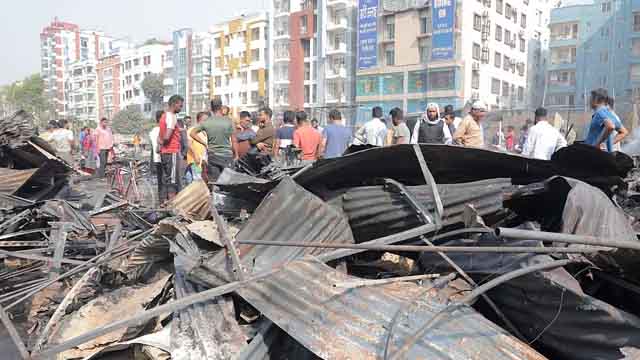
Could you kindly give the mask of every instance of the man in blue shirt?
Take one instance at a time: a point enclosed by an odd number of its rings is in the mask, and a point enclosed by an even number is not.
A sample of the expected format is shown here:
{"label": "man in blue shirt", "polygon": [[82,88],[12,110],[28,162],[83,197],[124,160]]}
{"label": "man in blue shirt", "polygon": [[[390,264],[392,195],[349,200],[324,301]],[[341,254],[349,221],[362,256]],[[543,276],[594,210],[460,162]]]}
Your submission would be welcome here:
{"label": "man in blue shirt", "polygon": [[350,129],[344,126],[341,122],[342,119],[340,111],[334,109],[330,111],[329,116],[330,124],[325,127],[322,133],[323,137],[321,151],[324,158],[333,158],[342,156],[352,139],[352,133]]}
{"label": "man in blue shirt", "polygon": [[[608,94],[606,89],[596,89],[591,92],[591,106],[594,111],[585,143],[600,148],[602,143],[606,143],[606,151],[611,152],[614,144],[619,143],[628,133],[627,129],[623,127],[617,117],[613,116],[607,106],[608,98]],[[609,136],[615,129],[618,133],[613,141]]]}

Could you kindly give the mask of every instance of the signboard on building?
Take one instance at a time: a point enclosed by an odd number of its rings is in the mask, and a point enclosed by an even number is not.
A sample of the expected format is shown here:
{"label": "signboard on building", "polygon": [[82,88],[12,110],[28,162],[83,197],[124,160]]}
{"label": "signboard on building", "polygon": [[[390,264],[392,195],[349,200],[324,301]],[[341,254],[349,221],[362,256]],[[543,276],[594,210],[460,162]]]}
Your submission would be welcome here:
{"label": "signboard on building", "polygon": [[359,0],[358,17],[358,69],[362,70],[371,68],[377,66],[377,22],[378,0]]}
{"label": "signboard on building", "polygon": [[435,61],[440,60],[450,60],[454,58],[455,51],[454,46],[455,0],[433,0],[432,17],[432,26],[433,30],[431,59]]}

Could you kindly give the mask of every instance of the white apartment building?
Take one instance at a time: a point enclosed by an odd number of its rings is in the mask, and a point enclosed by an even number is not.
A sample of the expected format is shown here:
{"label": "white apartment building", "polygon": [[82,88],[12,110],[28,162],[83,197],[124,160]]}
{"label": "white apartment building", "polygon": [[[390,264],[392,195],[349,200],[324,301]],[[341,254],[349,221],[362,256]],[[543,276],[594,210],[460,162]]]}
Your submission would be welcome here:
{"label": "white apartment building", "polygon": [[211,60],[212,42],[211,34],[204,32],[199,32],[194,34],[192,46],[191,93],[191,98],[189,108],[192,116],[201,111],[207,111],[210,107],[210,94],[211,70],[212,58]]}
{"label": "white apartment building", "polygon": [[142,85],[145,76],[152,74],[162,74],[164,70],[165,55],[167,51],[172,46],[167,43],[152,43],[143,45],[120,52],[120,98],[119,106],[121,110],[130,106],[135,106],[149,118],[153,118],[151,101],[145,97]]}
{"label": "white apartment building", "polygon": [[65,85],[67,81],[68,68],[72,63],[86,61],[96,61],[100,58],[111,53],[119,45],[119,41],[102,33],[104,32],[80,29],[78,25],[55,19],[52,23],[44,27],[40,34],[41,54],[41,75],[45,82],[46,92],[54,107],[58,116],[66,116],[69,112],[69,107],[65,100]]}
{"label": "white apartment building", "polygon": [[98,85],[95,60],[84,60],[75,62],[67,66],[67,73],[65,77],[65,103],[66,109],[65,116],[70,119],[76,121],[80,124],[85,125],[92,123],[96,125],[99,117],[98,108]]}
{"label": "white apartment building", "polygon": [[210,30],[213,42],[211,57],[212,68],[211,73],[211,97],[218,97],[236,113],[243,110],[250,111],[257,111],[260,106],[264,104],[267,93],[268,44],[268,16],[265,12],[241,16],[213,26]]}
{"label": "white apartment building", "polygon": [[331,108],[337,108],[347,113],[348,118],[353,109],[355,94],[355,69],[357,16],[357,0],[329,0],[325,1],[311,0],[298,1],[284,0],[273,0],[271,4],[270,19],[270,47],[273,51],[269,65],[271,80],[269,90],[270,104],[279,112],[287,109],[306,110],[314,117],[323,120]]}

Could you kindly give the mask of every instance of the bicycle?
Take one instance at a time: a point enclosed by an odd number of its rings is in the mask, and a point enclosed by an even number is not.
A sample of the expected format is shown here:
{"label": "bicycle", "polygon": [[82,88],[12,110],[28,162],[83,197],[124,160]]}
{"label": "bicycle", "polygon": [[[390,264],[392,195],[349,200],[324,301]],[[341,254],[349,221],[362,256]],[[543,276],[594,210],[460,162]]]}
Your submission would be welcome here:
{"label": "bicycle", "polygon": [[148,180],[144,179],[139,176],[140,170],[144,173],[144,165],[137,161],[117,161],[113,163],[107,173],[107,180],[111,191],[128,202],[150,208],[155,208],[158,203],[157,195],[152,185]]}

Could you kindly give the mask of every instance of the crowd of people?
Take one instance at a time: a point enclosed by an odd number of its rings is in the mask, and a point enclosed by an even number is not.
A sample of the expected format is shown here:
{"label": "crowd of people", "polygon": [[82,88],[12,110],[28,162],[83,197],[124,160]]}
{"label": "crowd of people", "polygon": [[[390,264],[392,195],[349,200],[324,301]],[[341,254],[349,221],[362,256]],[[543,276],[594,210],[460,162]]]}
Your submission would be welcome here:
{"label": "crowd of people", "polygon": [[[474,101],[463,118],[456,116],[453,106],[447,104],[442,111],[437,103],[429,103],[421,116],[405,120],[403,110],[393,107],[386,118],[381,107],[373,107],[370,119],[354,131],[345,125],[341,112],[334,109],[329,112],[327,124],[324,128],[304,111],[285,111],[279,124],[274,125],[272,111],[267,107],[261,108],[255,116],[246,111],[239,112],[235,122],[230,116],[230,109],[218,99],[212,100],[210,109],[197,113],[194,123],[189,115],[179,119],[185,100],[177,94],[169,99],[166,109],[155,114],[156,125],[148,134],[151,150],[151,161],[157,174],[159,199],[163,202],[171,199],[185,186],[196,180],[216,181],[224,169],[248,154],[267,155],[286,166],[306,165],[322,158],[340,157],[350,145],[388,146],[402,144],[440,144],[470,147],[485,147],[484,122],[488,109],[486,102]],[[114,159],[114,135],[107,118],[103,118],[96,129],[82,128],[77,143],[67,120],[52,121],[40,136],[54,147],[59,157],[73,165],[74,156],[79,153],[81,169],[104,178],[106,165]],[[565,135],[548,122],[546,108],[535,109],[533,124],[527,121],[517,137],[513,126],[508,126],[505,134],[500,128],[492,143],[502,149],[538,159],[549,160],[554,152],[568,145]],[[620,143],[629,133],[614,110],[614,100],[603,88],[591,91],[592,119],[586,131],[585,143],[610,152],[620,149]],[[136,153],[140,153],[142,142],[140,134],[136,134],[132,140]]]}

